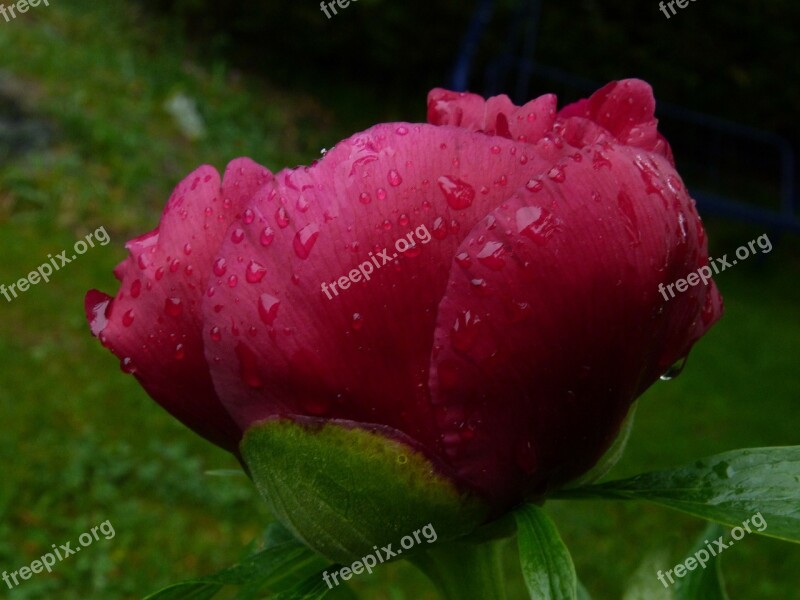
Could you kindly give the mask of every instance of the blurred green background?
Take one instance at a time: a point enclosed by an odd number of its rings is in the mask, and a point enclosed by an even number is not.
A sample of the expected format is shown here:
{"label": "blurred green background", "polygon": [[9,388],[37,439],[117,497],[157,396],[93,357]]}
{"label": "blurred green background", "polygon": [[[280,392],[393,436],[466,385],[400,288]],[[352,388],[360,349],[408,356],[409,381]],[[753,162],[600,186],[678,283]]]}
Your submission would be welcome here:
{"label": "blurred green background", "polygon": [[[221,168],[232,158],[245,154],[273,169],[309,162],[349,133],[387,119],[423,120],[428,86],[444,85],[473,4],[359,0],[328,22],[315,2],[231,4],[196,1],[156,3],[74,1],[42,5],[0,26],[0,283],[10,284],[94,229],[105,226],[113,242],[93,249],[11,303],[0,297],[0,571],[13,571],[108,519],[117,532],[10,591],[0,582],[0,596],[16,599],[139,598],[165,584],[230,565],[271,519],[246,478],[211,476],[206,471],[238,468],[233,458],[193,435],[149,400],[133,378],[120,374],[117,361],[88,334],[81,301],[87,288],[116,291],[111,269],[125,256],[124,241],[154,227],[173,186],[200,162]],[[660,98],[798,139],[797,7],[777,0],[769,5],[694,3],[668,22],[654,3],[580,2],[569,8],[544,3],[537,56],[598,81],[634,75],[650,80]],[[796,236],[769,230],[775,249],[716,277],[726,301],[726,316],[695,349],[681,378],[654,386],[642,397],[628,452],[612,477],[686,463],[697,457],[741,447],[800,444],[798,363],[800,247]],[[596,600],[621,598],[636,578],[656,583],[654,572],[682,560],[703,522],[643,504],[554,502],[547,503],[573,553],[579,575]],[[731,599],[798,599],[800,547],[750,535],[722,556]],[[396,600],[434,597],[425,578],[401,563],[357,579],[352,586],[366,598]],[[728,253],[766,231],[761,225],[706,218],[712,255]],[[510,2],[500,3],[496,26],[490,29],[475,62],[478,70],[501,48]],[[194,103],[205,129],[200,137],[181,126],[165,107],[176,99]],[[775,203],[775,186],[766,175],[745,182],[754,203]],[[516,571],[509,553],[509,575]]]}

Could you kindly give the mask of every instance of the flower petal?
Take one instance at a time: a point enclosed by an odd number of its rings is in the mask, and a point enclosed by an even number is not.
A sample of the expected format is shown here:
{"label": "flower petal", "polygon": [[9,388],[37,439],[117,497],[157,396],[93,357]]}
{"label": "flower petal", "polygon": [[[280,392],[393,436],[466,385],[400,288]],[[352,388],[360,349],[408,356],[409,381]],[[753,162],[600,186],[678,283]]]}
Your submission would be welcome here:
{"label": "flower petal", "polygon": [[[707,249],[699,218],[676,172],[663,157],[633,148],[607,145],[586,148],[555,165],[538,186],[520,190],[472,230],[462,243],[437,315],[430,384],[447,455],[465,481],[495,497],[496,505],[507,506],[519,501],[519,480],[523,477],[527,494],[539,495],[589,469],[611,443],[633,400],[689,349],[722,313],[715,284],[694,287],[668,302],[659,292],[659,284],[669,284],[707,263]],[[607,162],[599,166],[591,158],[601,151]]]}
{"label": "flower petal", "polygon": [[235,452],[241,433],[220,403],[215,392],[205,360],[202,336],[201,296],[211,275],[213,258],[229,225],[256,189],[271,180],[270,172],[246,158],[230,163],[222,185],[217,171],[208,165],[198,168],[177,186],[163,212],[159,228],[126,244],[131,255],[114,270],[122,284],[114,300],[97,292],[87,294],[86,303],[92,331],[121,361],[123,370],[135,375],[147,392],[170,413],[199,434],[222,447]]}

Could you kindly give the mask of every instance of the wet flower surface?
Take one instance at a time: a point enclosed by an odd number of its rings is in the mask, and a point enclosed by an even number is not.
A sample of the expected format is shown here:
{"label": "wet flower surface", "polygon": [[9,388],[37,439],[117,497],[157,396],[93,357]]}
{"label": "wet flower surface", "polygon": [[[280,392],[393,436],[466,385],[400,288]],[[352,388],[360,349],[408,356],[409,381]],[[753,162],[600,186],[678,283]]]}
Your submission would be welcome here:
{"label": "wet flower surface", "polygon": [[[651,89],[641,80],[610,83],[588,99],[556,111],[556,98],[548,94],[517,108],[504,96],[489,99],[434,89],[428,99],[428,124],[390,123],[377,125],[341,142],[312,165],[273,173],[246,158],[230,162],[222,178],[212,167],[202,166],[177,186],[155,231],[129,242],[130,257],[114,271],[122,283],[115,298],[93,291],[86,296],[92,330],[157,402],[198,433],[233,452],[247,428],[264,419],[308,419],[368,428],[421,449],[455,485],[485,498],[498,512],[531,495],[540,495],[588,470],[611,444],[636,397],[688,351],[722,313],[721,299],[714,285],[698,286],[667,303],[658,292],[659,283],[670,283],[707,263],[706,237],[693,203],[675,168],[668,143],[658,134]],[[320,287],[372,259],[389,264],[330,300]],[[432,242],[395,256],[395,242],[424,225]]]}

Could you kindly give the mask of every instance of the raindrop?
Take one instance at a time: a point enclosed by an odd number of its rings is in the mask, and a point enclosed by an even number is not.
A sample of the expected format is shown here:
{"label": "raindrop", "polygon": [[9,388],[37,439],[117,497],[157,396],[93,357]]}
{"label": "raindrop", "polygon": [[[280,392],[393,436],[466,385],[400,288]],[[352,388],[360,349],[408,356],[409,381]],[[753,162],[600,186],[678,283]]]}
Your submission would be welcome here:
{"label": "raindrop", "polygon": [[467,208],[472,205],[475,197],[475,191],[473,187],[462,180],[448,176],[442,176],[437,181],[440,188],[449,206],[456,210],[462,210]]}
{"label": "raindrop", "polygon": [[266,325],[272,325],[277,315],[278,310],[280,306],[280,302],[278,298],[266,293],[260,296],[258,304],[258,312],[261,319]]}
{"label": "raindrop", "polygon": [[460,313],[456,319],[451,331],[451,340],[453,347],[460,351],[465,352],[471,348],[476,342],[480,332],[481,320],[479,316],[468,310]]}
{"label": "raindrop", "polygon": [[231,235],[231,241],[235,244],[239,244],[244,238],[245,234],[242,229],[237,227],[238,228],[234,229]]}
{"label": "raindrop", "polygon": [[497,241],[490,241],[485,244],[483,248],[477,256],[477,258],[482,264],[495,271],[502,269],[505,265],[505,259],[502,257],[506,254],[506,250],[501,242]]}
{"label": "raindrop", "polygon": [[673,379],[680,375],[685,367],[688,358],[688,354],[674,363],[661,375],[660,379],[664,381],[668,381]]}
{"label": "raindrop", "polygon": [[299,230],[295,235],[293,243],[295,252],[299,258],[304,260],[307,259],[319,235],[319,228],[316,224],[312,223]]}
{"label": "raindrop", "polygon": [[280,206],[276,211],[275,217],[277,225],[282,229],[288,226],[289,222],[289,217],[287,212],[284,206]]}
{"label": "raindrop", "polygon": [[274,238],[274,232],[272,228],[267,225],[262,232],[260,236],[260,242],[262,246],[267,247],[273,242]]}
{"label": "raindrop", "polygon": [[221,340],[221,335],[220,328],[216,326],[214,326],[210,331],[210,336],[213,341],[217,342]]}
{"label": "raindrop", "polygon": [[559,222],[550,212],[543,208],[536,206],[523,207],[518,209],[515,216],[517,231],[540,245],[544,245],[559,228]]}
{"label": "raindrop", "polygon": [[176,317],[181,316],[183,308],[182,303],[180,298],[172,297],[165,300],[165,311],[169,316]]}
{"label": "raindrop", "polygon": [[122,317],[122,322],[123,326],[127,327],[131,326],[134,320],[134,314],[132,309],[127,310]]}
{"label": "raindrop", "polygon": [[246,270],[246,281],[251,284],[258,283],[262,281],[268,270],[260,264],[255,261],[251,260]]}
{"label": "raindrop", "polygon": [[212,269],[216,276],[221,277],[226,273],[227,268],[227,264],[225,258],[218,258],[214,263]]}
{"label": "raindrop", "polygon": [[397,170],[392,169],[388,173],[387,178],[389,183],[392,187],[396,187],[400,185],[403,181],[400,175]]}
{"label": "raindrop", "polygon": [[558,183],[564,182],[566,177],[564,170],[560,165],[553,166],[548,172],[547,176],[554,181]]}

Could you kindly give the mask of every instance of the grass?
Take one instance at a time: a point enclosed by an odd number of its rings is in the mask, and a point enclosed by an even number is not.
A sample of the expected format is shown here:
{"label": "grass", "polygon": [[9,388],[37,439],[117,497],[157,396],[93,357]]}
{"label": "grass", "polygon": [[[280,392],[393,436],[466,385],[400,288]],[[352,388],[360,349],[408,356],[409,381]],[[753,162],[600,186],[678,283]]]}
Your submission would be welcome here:
{"label": "grass", "polygon": [[[116,533],[56,565],[52,574],[35,576],[8,594],[13,599],[137,598],[168,583],[229,565],[271,520],[246,477],[210,477],[205,471],[238,468],[234,458],[195,437],[149,400],[133,379],[118,372],[118,361],[89,337],[82,313],[82,296],[87,288],[116,289],[110,270],[124,257],[123,241],[154,226],[173,185],[198,164],[206,162],[221,168],[234,156],[249,155],[273,169],[308,162],[371,115],[383,115],[375,98],[367,101],[348,88],[339,89],[332,109],[320,95],[280,89],[219,63],[205,64],[159,21],[138,13],[132,4],[76,1],[33,11],[0,28],[0,54],[6,67],[0,78],[19,90],[20,103],[51,131],[51,145],[0,164],[0,282],[11,283],[101,224],[110,232],[112,244],[94,249],[12,303],[0,302],[0,415],[7,427],[0,439],[0,570],[14,570],[108,519]],[[630,448],[612,477],[676,465],[698,457],[738,447],[798,444],[796,356],[800,330],[797,240],[786,240],[762,261],[754,259],[718,277],[726,299],[727,315],[693,352],[685,373],[673,382],[656,384],[641,400]],[[682,559],[703,523],[663,509],[638,504],[562,501],[547,504],[574,556],[580,576],[596,600],[622,597],[625,585],[651,552],[665,569]],[[799,547],[753,536],[723,555],[732,599],[781,599],[794,597]],[[398,600],[433,597],[426,581],[408,566],[392,565],[355,583],[366,598]],[[162,105],[178,91],[194,99],[207,128],[206,138],[186,139]],[[763,232],[714,222],[710,227],[715,252],[727,252]]]}

